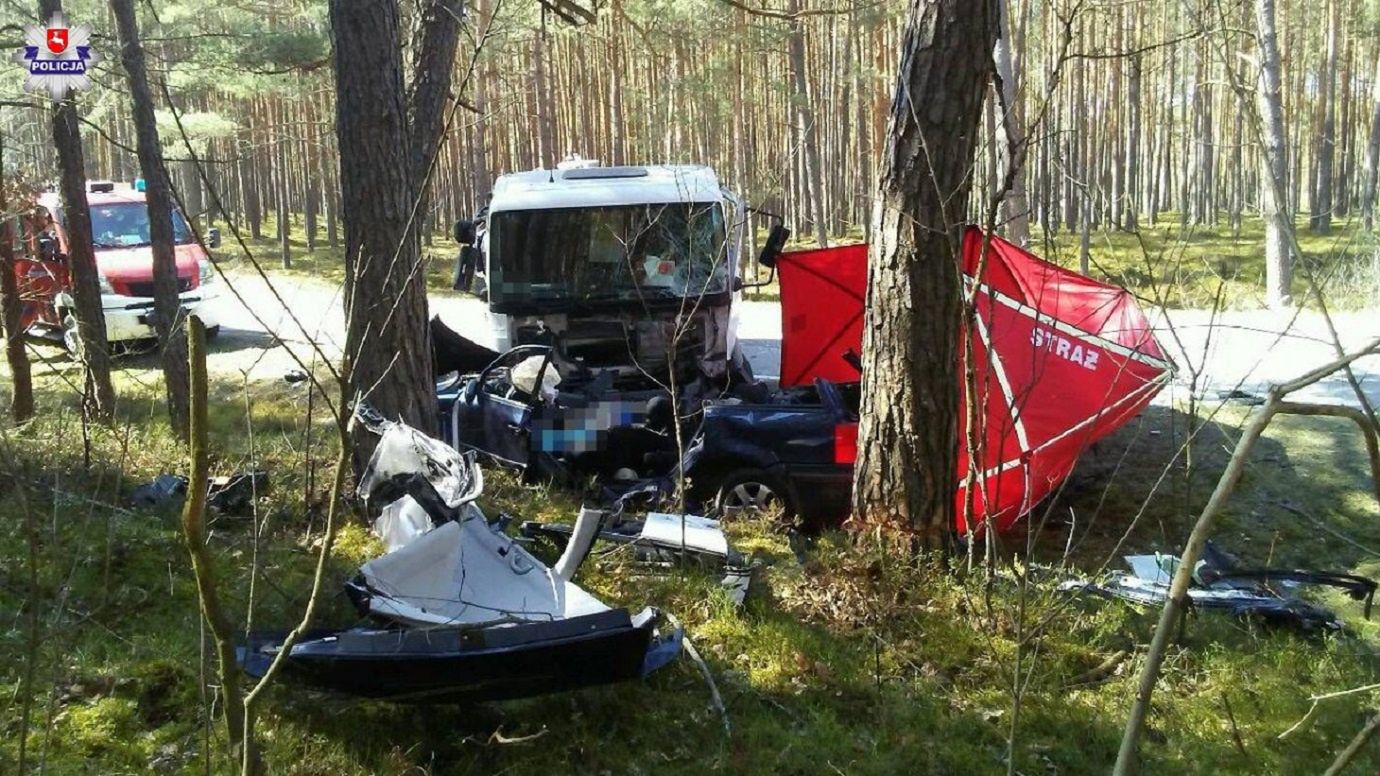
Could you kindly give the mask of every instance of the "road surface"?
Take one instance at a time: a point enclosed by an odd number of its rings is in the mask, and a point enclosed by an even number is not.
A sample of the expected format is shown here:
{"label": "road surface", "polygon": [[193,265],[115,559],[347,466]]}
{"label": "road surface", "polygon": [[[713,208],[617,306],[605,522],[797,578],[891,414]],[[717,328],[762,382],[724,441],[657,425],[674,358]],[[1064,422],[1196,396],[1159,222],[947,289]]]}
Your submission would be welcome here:
{"label": "road surface", "polygon": [[[1238,390],[1261,395],[1269,384],[1286,381],[1333,360],[1336,356],[1324,317],[1315,312],[1227,311],[1214,319],[1207,310],[1178,310],[1167,313],[1150,313],[1161,342],[1180,367],[1175,383],[1155,400],[1162,404],[1188,399],[1191,371],[1199,372],[1197,392],[1204,400],[1217,401],[1220,391]],[[296,366],[286,347],[309,365],[315,352],[308,340],[315,340],[325,358],[338,359],[344,342],[345,321],[339,288],[311,278],[274,277],[272,287],[260,278],[241,272],[230,275],[230,283],[245,301],[242,305],[222,288],[221,314],[222,334],[210,367],[217,371],[247,372],[251,379],[275,379]],[[771,379],[779,373],[781,327],[779,305],[773,302],[743,302],[739,314],[739,337],[757,375]],[[482,302],[459,294],[432,294],[431,309],[460,334],[482,331],[486,326]],[[1351,351],[1380,336],[1380,309],[1335,313],[1333,319],[1344,347]],[[1357,404],[1355,393],[1340,373],[1294,395],[1299,400]],[[1355,372],[1370,400],[1380,405],[1380,355],[1372,355],[1355,362]]]}

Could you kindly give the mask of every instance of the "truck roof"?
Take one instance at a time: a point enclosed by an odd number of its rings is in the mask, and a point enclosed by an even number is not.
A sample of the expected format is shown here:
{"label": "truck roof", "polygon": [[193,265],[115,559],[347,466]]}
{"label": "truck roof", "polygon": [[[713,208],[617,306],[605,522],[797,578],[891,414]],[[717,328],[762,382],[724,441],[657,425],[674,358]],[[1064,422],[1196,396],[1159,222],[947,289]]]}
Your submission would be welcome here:
{"label": "truck roof", "polygon": [[717,202],[723,197],[717,177],[712,169],[703,165],[648,165],[642,166],[598,167],[527,171],[500,176],[495,183],[490,204],[490,212],[524,210],[652,204]]}
{"label": "truck roof", "polygon": [[[145,193],[127,186],[116,188],[107,192],[87,192],[87,201],[89,206],[94,207],[116,204],[134,203],[143,205],[146,201]],[[39,204],[55,212],[62,207],[61,196],[55,192],[45,192],[38,197]]]}

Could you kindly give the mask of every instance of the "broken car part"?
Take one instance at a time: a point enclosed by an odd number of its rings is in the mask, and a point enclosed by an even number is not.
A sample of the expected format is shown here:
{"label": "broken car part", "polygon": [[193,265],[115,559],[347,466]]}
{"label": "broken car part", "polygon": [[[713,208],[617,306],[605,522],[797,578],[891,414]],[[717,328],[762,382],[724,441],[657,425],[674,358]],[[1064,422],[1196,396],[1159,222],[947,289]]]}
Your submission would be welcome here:
{"label": "broken car part", "polygon": [[[405,425],[388,421],[364,407],[356,416],[382,437],[361,479],[360,493],[372,507],[384,502],[392,522],[383,524],[391,551],[363,565],[345,590],[361,614],[380,624],[318,634],[295,645],[284,663],[285,674],[309,686],[361,696],[403,700],[493,700],[521,697],[637,678],[669,663],[680,651],[681,631],[661,632],[657,627],[658,613],[649,607],[636,615],[607,605],[570,581],[597,533],[600,514],[592,509],[582,514],[566,552],[554,567],[548,567],[487,519],[475,503],[484,483],[474,459]],[[280,637],[258,635],[240,653],[241,664],[251,675],[263,675],[282,644]]]}
{"label": "broken car part", "polygon": [[[601,518],[597,526],[599,540],[632,547],[637,562],[659,566],[677,562],[684,556],[711,565],[722,575],[721,584],[736,605],[741,605],[747,597],[752,577],[752,568],[738,551],[731,547],[719,521],[696,515],[679,515],[655,512],[649,513],[642,519],[625,519],[619,512],[600,512]],[[565,547],[568,555],[572,535],[578,535],[582,525],[528,521],[520,526],[521,535],[530,539],[543,537]]]}
{"label": "broken car part", "polygon": [[[269,477],[266,471],[256,470],[211,478],[207,484],[207,505],[227,515],[242,515],[251,512],[254,498],[267,492],[269,487]],[[129,502],[136,507],[152,508],[172,504],[180,504],[185,497],[188,484],[187,478],[181,475],[161,474],[149,483],[136,488],[130,493]]]}
{"label": "broken car part", "polygon": [[[1297,591],[1304,585],[1318,585],[1339,589],[1354,600],[1363,601],[1365,617],[1369,618],[1377,585],[1375,581],[1357,575],[1300,570],[1242,568],[1233,556],[1208,542],[1193,575],[1193,583],[1187,594],[1193,606],[1226,610],[1238,616],[1255,617],[1274,624],[1285,624],[1305,631],[1342,629],[1343,624],[1333,612],[1322,606],[1299,597]],[[1130,573],[1115,574],[1104,582],[1066,581],[1059,586],[1062,591],[1084,590],[1141,604],[1164,605],[1178,565],[1178,556],[1155,554],[1124,556]]]}

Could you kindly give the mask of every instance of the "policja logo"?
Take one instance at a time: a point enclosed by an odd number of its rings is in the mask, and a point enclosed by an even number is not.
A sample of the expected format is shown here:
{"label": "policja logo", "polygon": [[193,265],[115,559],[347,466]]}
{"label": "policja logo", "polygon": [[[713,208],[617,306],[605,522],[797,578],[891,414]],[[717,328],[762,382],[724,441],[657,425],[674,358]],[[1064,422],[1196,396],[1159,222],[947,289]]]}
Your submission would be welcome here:
{"label": "policja logo", "polygon": [[89,68],[101,60],[101,56],[90,48],[91,29],[85,25],[68,28],[62,13],[55,13],[50,19],[46,28],[36,25],[26,27],[26,46],[11,57],[16,62],[27,65],[29,75],[25,82],[25,90],[33,92],[48,92],[54,102],[64,100],[72,90],[85,91],[93,85],[88,75]]}

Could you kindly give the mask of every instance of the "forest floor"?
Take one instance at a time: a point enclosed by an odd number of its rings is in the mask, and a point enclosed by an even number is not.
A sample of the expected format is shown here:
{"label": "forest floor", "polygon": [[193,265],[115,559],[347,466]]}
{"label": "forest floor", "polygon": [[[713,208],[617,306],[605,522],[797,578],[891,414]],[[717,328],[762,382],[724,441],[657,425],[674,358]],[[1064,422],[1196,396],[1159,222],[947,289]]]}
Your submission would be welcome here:
{"label": "forest floor", "polygon": [[[951,573],[899,563],[890,555],[857,549],[844,533],[825,534],[802,566],[779,535],[757,520],[728,526],[736,545],[761,564],[747,606],[735,609],[709,577],[688,571],[651,577],[614,559],[582,567],[579,582],[613,605],[659,607],[678,616],[704,655],[723,693],[730,727],[727,733],[694,666],[684,659],[645,682],[479,707],[399,706],[309,694],[284,684],[268,692],[259,729],[272,773],[647,772],[1000,772],[1012,726],[1019,772],[1101,773],[1111,764],[1155,613],[1126,603],[1057,594],[1058,581],[1118,566],[1119,554],[1176,550],[1224,464],[1248,410],[1207,391],[1191,404],[1182,385],[1084,457],[1063,491],[1031,516],[1029,532],[1005,537],[996,570]],[[182,470],[185,456],[166,429],[156,362],[148,353],[120,360],[118,421],[83,433],[77,410],[78,371],[55,348],[38,348],[50,361],[38,370],[40,419],[0,437],[0,462],[12,476],[0,486],[0,770],[10,771],[24,730],[28,758],[55,773],[227,772],[223,728],[203,712],[215,693],[199,689],[212,670],[175,513],[128,508],[128,491],[162,472]],[[1380,682],[1380,626],[1363,618],[1360,603],[1324,595],[1348,625],[1344,633],[1308,636],[1205,612],[1193,615],[1165,664],[1143,745],[1146,772],[1277,773],[1321,770],[1363,724],[1376,699],[1366,694],[1325,701],[1310,726],[1282,740],[1277,737],[1308,712],[1311,696]],[[210,536],[229,607],[246,623],[250,564],[260,562],[253,627],[288,627],[301,610],[323,519],[322,494],[335,448],[327,409],[302,386],[279,379],[290,364],[269,336],[245,328],[214,343],[212,418],[213,474],[257,466],[272,472],[273,489],[257,504],[261,533],[245,518],[217,517]],[[1364,446],[1348,420],[1285,417],[1270,426],[1214,536],[1222,546],[1252,562],[1380,574],[1380,510],[1370,489]],[[572,520],[579,498],[490,471],[482,506],[528,519]],[[331,592],[378,549],[361,515],[350,515],[326,575]],[[297,271],[273,275],[323,303],[300,311],[309,325],[335,331],[327,280],[304,280]],[[1302,342],[1276,358],[1288,375],[1306,359],[1330,357],[1327,342]],[[1351,310],[1338,318],[1348,341],[1380,327],[1375,311]],[[329,596],[323,624],[345,627],[358,622],[343,595]],[[1237,355],[1253,339],[1216,341],[1213,364]],[[1354,766],[1357,773],[1380,771],[1380,747],[1371,746]],[[1238,337],[1260,328],[1242,311]],[[1186,446],[1190,419],[1202,429]]]}

